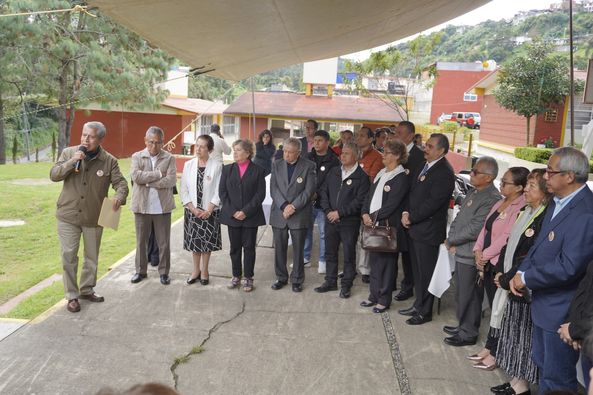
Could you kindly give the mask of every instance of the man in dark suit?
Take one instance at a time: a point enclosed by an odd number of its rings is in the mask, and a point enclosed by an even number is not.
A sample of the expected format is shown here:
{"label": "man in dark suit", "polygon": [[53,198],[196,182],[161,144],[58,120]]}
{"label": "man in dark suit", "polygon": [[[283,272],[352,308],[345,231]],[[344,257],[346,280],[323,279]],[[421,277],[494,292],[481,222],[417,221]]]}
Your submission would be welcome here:
{"label": "man in dark suit", "polygon": [[434,296],[427,291],[438,258],[439,246],[445,239],[449,204],[454,187],[454,171],[445,157],[449,148],[449,143],[447,137],[439,132],[431,135],[426,144],[425,156],[426,162],[421,171],[413,177],[412,185],[410,190],[408,208],[402,215],[402,224],[408,229],[409,239],[409,246],[414,276],[416,299],[412,307],[400,310],[400,314],[412,316],[405,322],[411,325],[419,325],[432,320],[432,312]]}
{"label": "man in dark suit", "polygon": [[[408,160],[404,167],[409,170],[409,173],[412,178],[421,171],[424,161],[424,152],[414,143],[415,130],[415,126],[412,122],[406,121],[401,121],[395,129],[395,136],[406,145],[408,154]],[[402,268],[404,277],[401,282],[401,291],[393,298],[398,301],[403,301],[413,297],[414,281],[411,258],[409,251],[401,251]],[[394,280],[396,286],[397,280],[397,269]],[[409,237],[405,231],[406,237]],[[393,289],[397,289],[395,285]]]}
{"label": "man in dark suit", "polygon": [[593,194],[586,185],[589,170],[588,159],[582,152],[570,147],[564,147],[555,150],[548,163],[545,176],[547,189],[555,194],[548,208],[538,237],[510,284],[511,291],[518,296],[525,287],[532,291],[531,311],[533,322],[532,347],[532,358],[540,370],[539,383],[539,393],[545,393],[552,390],[568,390],[577,392],[576,365],[579,354],[570,346],[563,343],[557,333],[558,328],[566,321],[572,299],[589,263],[593,258]]}
{"label": "man in dark suit", "polygon": [[359,234],[361,209],[369,189],[370,183],[368,176],[357,163],[359,154],[357,145],[353,143],[345,143],[342,149],[341,158],[341,166],[333,167],[328,173],[320,195],[320,201],[321,207],[326,217],[325,235],[326,245],[326,257],[327,267],[325,281],[320,287],[315,288],[315,291],[321,293],[337,290],[339,247],[342,243],[344,264],[344,273],[341,282],[340,298],[347,298],[351,297],[351,289],[356,272],[356,246]]}
{"label": "man in dark suit", "polygon": [[270,191],[273,202],[271,207],[270,224],[273,228],[273,234],[275,249],[275,271],[277,279],[271,288],[278,291],[288,283],[287,259],[288,236],[289,232],[292,240],[293,250],[293,267],[291,275],[292,288],[293,292],[301,292],[304,279],[304,244],[308,229],[312,224],[312,203],[311,198],[315,191],[316,183],[315,164],[307,159],[301,156],[301,142],[294,138],[288,138],[283,145],[284,154],[283,159],[273,162],[270,186]]}

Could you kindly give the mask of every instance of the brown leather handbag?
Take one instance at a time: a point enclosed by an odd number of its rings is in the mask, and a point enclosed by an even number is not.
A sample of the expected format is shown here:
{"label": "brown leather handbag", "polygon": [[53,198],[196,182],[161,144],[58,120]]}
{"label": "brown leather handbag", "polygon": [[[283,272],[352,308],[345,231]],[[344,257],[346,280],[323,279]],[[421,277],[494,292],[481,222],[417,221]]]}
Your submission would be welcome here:
{"label": "brown leather handbag", "polygon": [[397,252],[397,239],[396,228],[389,225],[389,221],[386,219],[386,226],[382,226],[376,225],[376,215],[373,221],[373,225],[371,226],[364,225],[361,238],[361,245],[364,250],[372,252],[382,252],[393,253]]}

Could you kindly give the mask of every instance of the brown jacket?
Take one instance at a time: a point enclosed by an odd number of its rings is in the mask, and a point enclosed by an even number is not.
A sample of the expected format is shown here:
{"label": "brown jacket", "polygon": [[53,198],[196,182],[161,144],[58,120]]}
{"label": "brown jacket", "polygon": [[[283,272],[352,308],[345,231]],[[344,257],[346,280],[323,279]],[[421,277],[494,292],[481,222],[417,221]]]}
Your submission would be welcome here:
{"label": "brown jacket", "polygon": [[170,213],[175,208],[175,204],[173,194],[173,189],[176,184],[176,168],[175,157],[168,152],[162,150],[157,157],[155,168],[153,171],[150,155],[147,149],[133,153],[131,167],[132,191],[131,210],[135,213],[144,214],[148,213],[149,195],[150,188],[156,188],[163,213]]}
{"label": "brown jacket", "polygon": [[382,154],[376,150],[371,146],[368,150],[364,152],[359,160],[359,164],[365,172],[369,176],[371,183],[373,182],[375,177],[384,166],[382,160]]}
{"label": "brown jacket", "polygon": [[63,181],[63,188],[58,200],[56,215],[57,219],[68,223],[81,226],[96,227],[103,200],[108,194],[110,183],[116,192],[115,196],[124,204],[129,191],[126,179],[122,175],[116,158],[100,147],[97,156],[90,160],[83,160],[78,174],[74,170],[76,160],[72,157],[79,148],[75,146],[65,148],[54,166],[50,169],[50,179],[55,182]]}

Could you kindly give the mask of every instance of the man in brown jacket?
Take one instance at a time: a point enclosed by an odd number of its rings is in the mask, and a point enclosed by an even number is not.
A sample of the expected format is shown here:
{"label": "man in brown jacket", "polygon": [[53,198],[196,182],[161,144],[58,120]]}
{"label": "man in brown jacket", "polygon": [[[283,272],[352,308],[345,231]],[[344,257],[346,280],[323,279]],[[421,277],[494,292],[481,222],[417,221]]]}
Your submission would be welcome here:
{"label": "man in brown jacket", "polygon": [[[99,122],[88,122],[82,127],[81,146],[65,148],[50,172],[50,179],[55,182],[63,181],[63,188],[57,203],[57,227],[61,248],[61,257],[64,271],[63,276],[65,296],[68,301],[67,308],[71,313],[80,311],[79,298],[94,302],[103,302],[104,298],[93,291],[97,280],[98,257],[103,228],[97,224],[103,200],[107,196],[110,183],[116,192],[113,202],[113,209],[116,210],[125,203],[128,192],[127,182],[121,173],[116,158],[103,149],[100,145],[106,134],[105,126]],[[77,281],[78,253],[81,235],[84,243],[84,259],[79,288]]]}
{"label": "man in brown jacket", "polygon": [[135,263],[136,271],[130,282],[137,283],[147,277],[147,267],[148,263],[147,248],[152,227],[154,229],[154,234],[159,253],[159,267],[160,281],[164,286],[170,283],[169,273],[170,267],[170,241],[171,213],[175,207],[173,192],[176,182],[176,169],[175,158],[168,152],[162,150],[164,134],[162,129],[152,125],[147,131],[145,137],[146,149],[132,154],[131,177],[133,182],[131,210],[135,215],[135,221],[137,245]]}

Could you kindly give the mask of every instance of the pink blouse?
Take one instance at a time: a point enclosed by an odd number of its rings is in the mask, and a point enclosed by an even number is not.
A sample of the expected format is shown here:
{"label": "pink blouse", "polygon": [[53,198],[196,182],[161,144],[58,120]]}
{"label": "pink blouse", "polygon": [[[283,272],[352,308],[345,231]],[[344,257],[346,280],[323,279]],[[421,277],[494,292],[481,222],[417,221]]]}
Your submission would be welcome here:
{"label": "pink blouse", "polygon": [[[491,242],[490,246],[482,251],[482,256],[484,260],[489,260],[492,265],[496,265],[499,259],[499,255],[502,248],[507,243],[508,237],[521,209],[525,206],[525,197],[522,195],[517,198],[503,211],[493,223],[491,233]],[[483,250],[485,231],[485,226],[483,226],[473,249],[473,252]],[[486,218],[487,219],[507,200],[501,199],[493,206]]]}
{"label": "pink blouse", "polygon": [[241,179],[242,178],[246,171],[249,165],[250,161],[248,160],[242,163],[238,163],[239,171]]}

